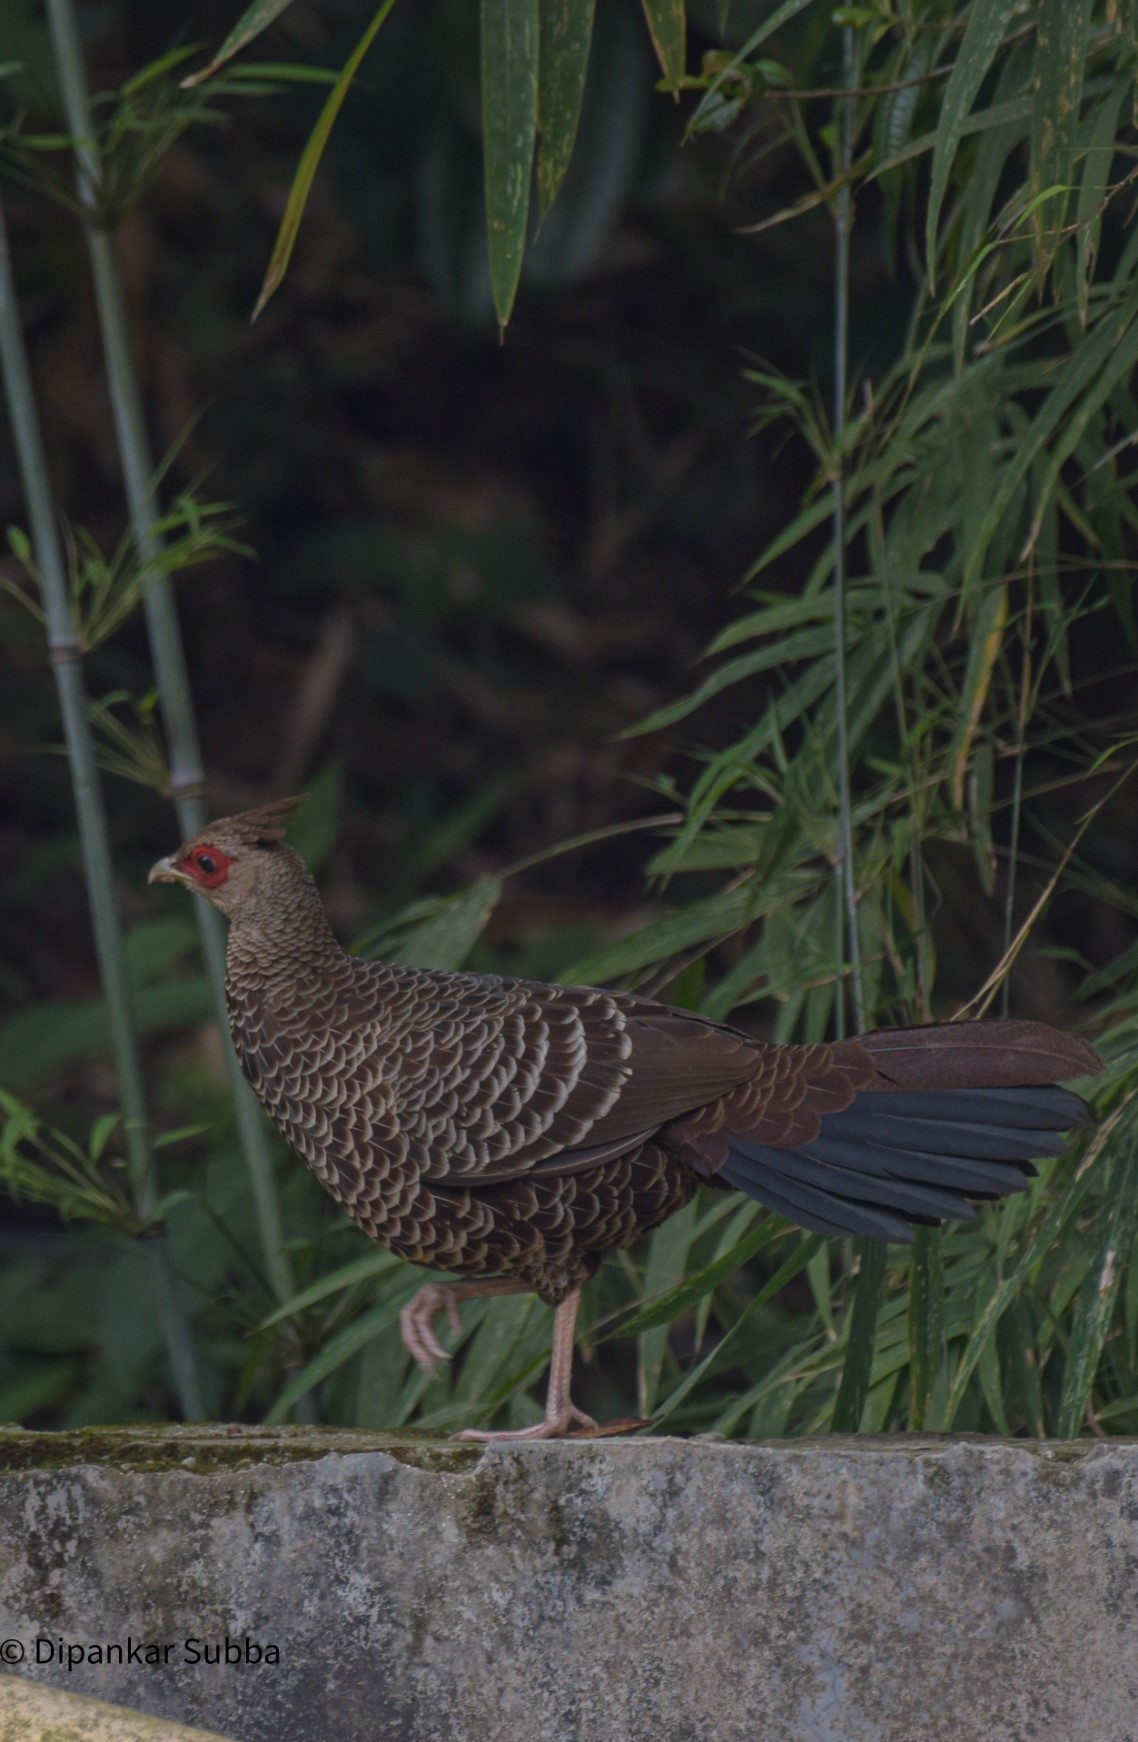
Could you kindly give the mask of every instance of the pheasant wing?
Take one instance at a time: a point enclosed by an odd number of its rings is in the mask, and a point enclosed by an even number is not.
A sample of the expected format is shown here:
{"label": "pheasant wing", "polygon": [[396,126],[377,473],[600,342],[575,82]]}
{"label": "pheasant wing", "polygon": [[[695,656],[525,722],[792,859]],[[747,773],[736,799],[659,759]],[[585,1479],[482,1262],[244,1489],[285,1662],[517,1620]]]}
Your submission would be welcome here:
{"label": "pheasant wing", "polygon": [[384,1100],[383,1117],[371,1120],[370,1141],[411,1163],[423,1178],[441,1183],[486,1183],[515,1177],[557,1157],[556,1167],[586,1166],[620,1153],[664,1123],[728,1092],[754,1074],[758,1049],[747,1037],[655,1002],[602,991],[456,973],[418,971],[385,964],[361,964],[351,1015],[362,1051],[356,1078],[376,1085],[372,1100]]}

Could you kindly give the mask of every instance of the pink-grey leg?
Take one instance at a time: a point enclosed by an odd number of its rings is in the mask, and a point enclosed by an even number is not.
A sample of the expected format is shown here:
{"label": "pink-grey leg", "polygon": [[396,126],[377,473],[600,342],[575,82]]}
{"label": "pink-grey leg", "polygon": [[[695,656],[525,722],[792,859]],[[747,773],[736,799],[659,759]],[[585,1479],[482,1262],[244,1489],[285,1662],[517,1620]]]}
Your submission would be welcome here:
{"label": "pink-grey leg", "polygon": [[579,1287],[559,1305],[555,1312],[546,1406],[543,1421],[530,1427],[511,1430],[492,1430],[470,1429],[454,1435],[455,1439],[497,1443],[502,1442],[548,1439],[564,1435],[574,1423],[595,1430],[597,1423],[573,1405],[570,1395],[571,1372],[575,1340],[575,1325],[580,1299]]}

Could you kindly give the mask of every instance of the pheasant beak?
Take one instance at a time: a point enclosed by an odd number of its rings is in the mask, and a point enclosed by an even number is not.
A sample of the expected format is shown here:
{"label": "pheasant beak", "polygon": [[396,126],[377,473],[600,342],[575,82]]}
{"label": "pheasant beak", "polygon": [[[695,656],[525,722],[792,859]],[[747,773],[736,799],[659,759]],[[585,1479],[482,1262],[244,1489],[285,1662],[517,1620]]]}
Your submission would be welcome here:
{"label": "pheasant beak", "polygon": [[147,885],[162,882],[181,883],[186,884],[192,881],[187,874],[179,869],[172,857],[166,857],[157,861],[151,868],[148,874]]}

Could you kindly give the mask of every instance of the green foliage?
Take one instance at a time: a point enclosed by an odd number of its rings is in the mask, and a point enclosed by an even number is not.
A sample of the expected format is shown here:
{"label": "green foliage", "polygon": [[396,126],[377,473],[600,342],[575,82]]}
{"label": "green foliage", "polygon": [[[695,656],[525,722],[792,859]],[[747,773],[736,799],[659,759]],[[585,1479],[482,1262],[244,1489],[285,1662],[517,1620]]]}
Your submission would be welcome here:
{"label": "green foliage", "polygon": [[537,162],[537,178],[542,218],[547,214],[559,192],[574,148],[584,93],[594,21],[596,0],[586,0],[580,5],[565,5],[559,0],[539,0],[540,41],[538,64],[537,126],[541,137]]}
{"label": "green foliage", "polygon": [[[595,0],[480,0],[480,45],[486,241],[495,310],[503,330],[511,317],[530,233],[530,196],[535,160],[541,216],[546,216],[563,184],[577,134],[595,23]],[[336,80],[306,146],[291,187],[278,236],[253,313],[255,319],[284,279],[317,171],[345,97],[394,1],[383,0]],[[291,0],[255,0],[240,17],[207,66],[182,81],[184,89],[226,95],[221,68],[281,15]],[[643,0],[645,20],[669,91],[677,94],[684,82],[686,51],[685,0]]]}
{"label": "green foliage", "polygon": [[497,315],[502,329],[509,321],[519,281],[529,219],[530,191],[538,111],[538,0],[481,0],[482,123],[489,264]]}
{"label": "green foliage", "polygon": [[255,320],[285,276],[314,178],[330,134],[348,91],[379,30],[389,14],[395,0],[383,0],[379,6],[329,93],[314,130],[306,147],[289,194],[280,228],[253,314]]}
{"label": "green foliage", "polygon": [[[92,209],[100,226],[112,231],[144,195],[172,148],[192,126],[221,124],[225,117],[221,102],[280,91],[295,83],[322,82],[327,76],[318,70],[275,64],[245,65],[240,75],[226,74],[213,78],[208,91],[188,90],[196,81],[178,79],[193,48],[180,47],[158,57],[113,92],[100,97],[94,114],[93,145]],[[75,141],[67,131],[47,132],[31,130],[21,109],[0,127],[0,168],[8,178],[48,198],[72,215],[80,216],[84,208],[75,188],[71,159]],[[0,78],[24,71],[19,62],[0,68]]]}
{"label": "green foliage", "polygon": [[0,1090],[0,1180],[13,1196],[52,1207],[65,1219],[98,1223],[134,1235],[143,1229],[132,1208],[125,1159],[105,1164],[102,1154],[119,1120],[117,1113],[104,1116],[92,1128],[86,1148],[43,1124],[30,1109],[6,1091]]}
{"label": "green foliage", "polygon": [[652,41],[664,75],[664,87],[673,92],[678,91],[686,69],[686,33],[685,0],[643,0],[643,7]]}
{"label": "green foliage", "polygon": [[[66,566],[73,631],[80,651],[87,654],[111,637],[133,614],[149,589],[162,577],[170,577],[210,561],[223,552],[240,552],[245,549],[232,536],[235,523],[231,505],[200,501],[188,490],[157,520],[154,530],[161,542],[145,557],[138,551],[132,530],[125,531],[109,557],[86,529],[64,526]],[[18,526],[7,528],[8,546],[36,587],[36,594],[26,591],[7,575],[0,575],[0,588],[42,622],[46,619],[37,597],[41,585],[28,537]]]}
{"label": "green foliage", "polygon": [[[661,892],[651,921],[626,937],[596,937],[563,976],[652,987],[676,984],[711,1017],[750,1023],[777,1039],[819,1042],[833,1034],[854,955],[834,912],[843,736],[849,757],[857,950],[870,1022],[918,1021],[1015,997],[1019,968],[1054,900],[1079,893],[1133,920],[1135,897],[1090,844],[1112,818],[1133,763],[1133,706],[1091,716],[1076,689],[1080,635],[1105,622],[1119,658],[1112,677],[1133,683],[1133,376],[1138,357],[1138,246],[1131,225],[1135,47],[1129,15],[1089,0],[1041,6],[1037,22],[1000,0],[821,10],[789,0],[709,48],[698,75],[687,74],[683,7],[644,6],[669,91],[694,90],[686,129],[743,161],[798,153],[788,199],[756,214],[752,232],[827,215],[849,191],[856,239],[868,230],[897,275],[906,316],[864,362],[836,421],[817,386],[756,359],[747,368],[756,431],[783,429],[815,474],[745,578],[738,616],[712,642],[701,682],[636,729],[700,731],[700,708],[728,700],[740,725],[708,751],[688,742],[695,769],[650,867]],[[1138,1003],[1133,948],[1083,981],[1109,1070],[1088,1090],[1102,1122],[1017,1198],[897,1249],[831,1247],[714,1190],[589,1284],[582,1324],[591,1406],[695,1431],[761,1435],[901,1427],[1061,1434],[1138,1431],[1138,1160],[1134,1152]],[[303,1175],[289,1176],[298,1292],[279,1304],[252,1260],[248,1191],[225,1165],[224,1133],[185,1162],[169,1232],[222,1405],[278,1421],[304,1397],[335,1421],[440,1427],[528,1423],[549,1341],[549,1314],[522,1297],[465,1303],[451,1369],[429,1379],[415,1371],[393,1332],[399,1310],[421,1278],[338,1220]],[[530,170],[552,223],[583,110],[594,7],[495,3],[482,6],[487,208],[497,314],[509,318],[530,231]],[[445,897],[410,889],[363,927],[357,949],[427,966],[498,965],[488,934],[504,879],[486,872]],[[10,1081],[46,1080],[97,1048],[98,1011],[65,1006],[0,1034],[0,1067]],[[142,1023],[200,1017],[202,990],[172,936],[143,939],[135,1012]],[[334,87],[293,189],[273,269],[280,280],[331,124],[387,9],[379,9]],[[423,846],[419,881],[460,850],[501,799],[481,791]],[[834,478],[844,483],[847,653],[844,702],[835,671],[835,549],[829,537]],[[836,110],[843,30],[856,51],[850,165],[842,166]],[[340,809],[339,775],[323,777],[306,852],[316,861],[329,851]],[[285,8],[251,6],[199,81],[214,92],[221,65]],[[72,1192],[92,1191],[89,1150],[52,1136],[51,1163]],[[41,1389],[7,1395],[56,1400],[85,1358],[71,1346],[44,1366]],[[958,936],[970,908],[998,921],[979,946]],[[187,1096],[218,1128],[216,1093],[200,1083]]]}

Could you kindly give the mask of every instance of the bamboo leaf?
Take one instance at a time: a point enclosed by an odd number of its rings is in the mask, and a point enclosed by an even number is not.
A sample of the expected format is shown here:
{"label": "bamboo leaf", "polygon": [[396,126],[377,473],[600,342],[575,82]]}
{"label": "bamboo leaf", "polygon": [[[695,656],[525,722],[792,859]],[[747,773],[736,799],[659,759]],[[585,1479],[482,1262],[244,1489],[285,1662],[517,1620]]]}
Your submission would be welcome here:
{"label": "bamboo leaf", "polygon": [[914,1230],[910,1274],[908,1318],[911,1402],[910,1407],[910,1425],[915,1431],[924,1428],[929,1403],[943,1357],[944,1347],[944,1297],[943,1234],[940,1228],[919,1227]]}
{"label": "bamboo leaf", "polygon": [[519,283],[527,233],[538,104],[539,21],[537,0],[481,0],[481,77],[486,215],[489,258],[494,301],[500,328],[508,324]]}
{"label": "bamboo leaf", "polygon": [[665,959],[683,950],[717,936],[730,934],[747,921],[751,894],[746,888],[739,888],[696,903],[645,927],[630,937],[571,963],[559,977],[565,984],[592,984],[619,976]]}
{"label": "bamboo leaf", "polygon": [[[108,1006],[103,998],[80,1001],[41,1003],[13,1018],[0,1029],[0,1077],[13,1088],[48,1078],[76,1059],[104,1051],[110,1043]],[[204,977],[189,977],[131,991],[129,1007],[137,1033],[146,1034],[203,1021],[210,1011],[210,989]]]}
{"label": "bamboo leaf", "polygon": [[1102,211],[1105,204],[1115,140],[1119,128],[1121,107],[1127,93],[1121,88],[1109,94],[1092,113],[1085,132],[1085,157],[1076,212],[1076,222],[1079,232],[1077,248],[1078,291],[1080,319],[1085,328],[1089,312],[1092,271],[1097,259],[1102,226]]}
{"label": "bamboo leaf", "polygon": [[1088,419],[1118,382],[1126,379],[1138,360],[1138,285],[1133,286],[1125,303],[1100,318],[1084,341],[1062,365],[1057,380],[1010,459],[989,502],[966,561],[963,577],[964,588],[969,588],[981,574],[990,543],[1035,460],[1063,425],[1064,434],[1051,456],[1047,476],[1051,481],[1081,436]]}
{"label": "bamboo leaf", "polygon": [[211,61],[205,68],[183,80],[182,87],[187,89],[195,87],[213,76],[222,66],[265,29],[286,10],[292,0],[254,0],[226,37]]}
{"label": "bamboo leaf", "polygon": [[1058,490],[1062,468],[1078,448],[1090,426],[1115,390],[1127,383],[1138,364],[1138,319],[1134,321],[1119,340],[1094,386],[1088,390],[1063,423],[1061,435],[1052,448],[1041,476],[1031,527],[1021,556],[1025,556],[1037,543],[1054,492]]}
{"label": "bamboo leaf", "polygon": [[458,895],[443,902],[435,913],[408,931],[387,954],[387,959],[423,968],[460,969],[485,928],[501,896],[501,883],[493,877],[485,877]]}
{"label": "bamboo leaf", "polygon": [[831,1425],[833,1432],[857,1433],[873,1376],[877,1321],[889,1250],[883,1242],[861,1237],[856,1244],[860,1261],[855,1284],[847,1349]]}
{"label": "bamboo leaf", "polygon": [[1056,1430],[1060,1438],[1072,1438],[1079,1432],[1111,1324],[1115,1303],[1138,1229],[1138,1146],[1133,1127],[1126,1140],[1117,1143],[1103,1197],[1095,1251],[1079,1293],[1064,1368],[1063,1387]]}
{"label": "bamboo leaf", "polygon": [[968,12],[968,23],[958,58],[948,83],[936,132],[926,229],[926,247],[930,284],[935,283],[936,242],[940,214],[949,177],[964,128],[973,104],[997,54],[1016,0],[974,0]]}
{"label": "bamboo leaf", "polygon": [[1046,1436],[1046,1428],[1043,1399],[1039,1373],[1038,1348],[1028,1300],[1022,1292],[1010,1307],[1005,1324],[1009,1354],[1008,1369],[1013,1368],[1019,1391],[1022,1410],[1030,1433],[1041,1439]]}
{"label": "bamboo leaf", "polygon": [[666,1326],[713,1290],[784,1231],[785,1225],[781,1217],[767,1216],[760,1224],[704,1268],[644,1307],[621,1325],[614,1335],[639,1335],[660,1326]]}
{"label": "bamboo leaf", "polygon": [[688,125],[687,136],[699,130],[701,124],[717,103],[722,86],[755,52],[764,42],[787,22],[813,4],[813,0],[784,0],[749,36],[727,64],[721,68],[703,96]]}
{"label": "bamboo leaf", "polygon": [[805,1268],[823,1243],[822,1235],[805,1235],[783,1264],[746,1305],[716,1346],[689,1372],[656,1412],[653,1423],[654,1429],[674,1413],[715,1362],[720,1359],[737,1334],[758,1307],[765,1304]]}
{"label": "bamboo leaf", "polygon": [[333,1294],[343,1292],[361,1282],[370,1280],[396,1267],[401,1261],[392,1252],[378,1250],[358,1259],[350,1261],[327,1273],[294,1295],[260,1323],[259,1330],[267,1329],[287,1318],[296,1316]]}
{"label": "bamboo leaf", "polygon": [[264,1425],[271,1426],[282,1422],[297,1402],[343,1366],[349,1360],[395,1324],[403,1307],[421,1285],[421,1278],[409,1270],[408,1275],[391,1294],[337,1333],[284,1387],[264,1418]]}
{"label": "bamboo leaf", "polygon": [[983,599],[972,630],[970,651],[961,692],[961,722],[951,768],[950,787],[952,803],[958,811],[964,809],[965,783],[974,744],[987,701],[992,678],[1003,643],[1008,614],[1008,590],[1006,586],[996,586]]}
{"label": "bamboo leaf", "polygon": [[[658,1294],[667,1287],[677,1284],[683,1276],[696,1225],[697,1203],[695,1199],[655,1230],[651,1238],[645,1273],[645,1288],[649,1296]],[[660,1324],[642,1333],[639,1338],[638,1365],[638,1409],[641,1416],[649,1416],[655,1404],[668,1336],[668,1325]]]}
{"label": "bamboo leaf", "polygon": [[[762,648],[736,657],[720,666],[682,703],[673,704],[686,712],[697,708],[715,695],[736,683],[766,671],[790,665],[799,660],[813,661],[833,642],[833,631],[828,622],[825,627],[805,629],[786,635]],[[652,724],[645,724],[643,731],[674,722],[668,716],[673,710],[661,709],[652,718]]]}
{"label": "bamboo leaf", "polygon": [[540,33],[537,116],[541,136],[537,167],[537,178],[542,218],[549,211],[559,191],[570,160],[578,128],[593,31],[595,0],[540,0]]}
{"label": "bamboo leaf", "polygon": [[252,316],[254,322],[283,280],[289,263],[314,179],[331,131],[351,85],[378,32],[393,7],[394,0],[383,0],[332,87],[303,153],[287,199],[285,211],[261,289]]}
{"label": "bamboo leaf", "polygon": [[553,1317],[534,1296],[526,1294],[474,1304],[463,1312],[478,1325],[453,1391],[456,1403],[499,1406],[511,1392],[530,1382],[535,1362],[540,1367],[549,1357]]}
{"label": "bamboo leaf", "polygon": [[686,35],[685,0],[641,0],[650,34],[664,77],[665,86],[678,97],[686,69]]}
{"label": "bamboo leaf", "polygon": [[977,1371],[984,1399],[997,1432],[1005,1437],[1011,1437],[1012,1431],[1004,1403],[1001,1369],[996,1336],[994,1332],[987,1340],[977,1366]]}
{"label": "bamboo leaf", "polygon": [[105,1115],[97,1121],[91,1130],[88,1141],[88,1154],[92,1162],[98,1162],[111,1134],[119,1123],[121,1115],[116,1111]]}
{"label": "bamboo leaf", "polygon": [[708,700],[738,682],[796,659],[812,661],[806,674],[814,688],[817,676],[817,656],[832,645],[832,629],[804,630],[786,637],[783,641],[724,663],[689,695],[659,709],[646,719],[624,732],[627,737],[643,735],[674,723],[700,707]]}
{"label": "bamboo leaf", "polygon": [[1055,1204],[1036,1233],[1024,1247],[1010,1273],[993,1285],[981,1312],[974,1320],[973,1328],[958,1362],[942,1419],[934,1424],[939,1431],[949,1431],[963,1401],[965,1392],[988,1341],[1029,1274],[1053,1246],[1069,1230],[1090,1187],[1092,1174],[1088,1171],[1074,1181]]}
{"label": "bamboo leaf", "polygon": [[[1073,164],[1073,147],[1082,99],[1085,63],[1091,16],[1091,0],[1041,0],[1038,11],[1035,48],[1036,87],[1033,120],[1033,183],[1037,190],[1056,182],[1066,192]],[[1062,223],[1066,198],[1056,201],[1049,220],[1056,231]]]}

